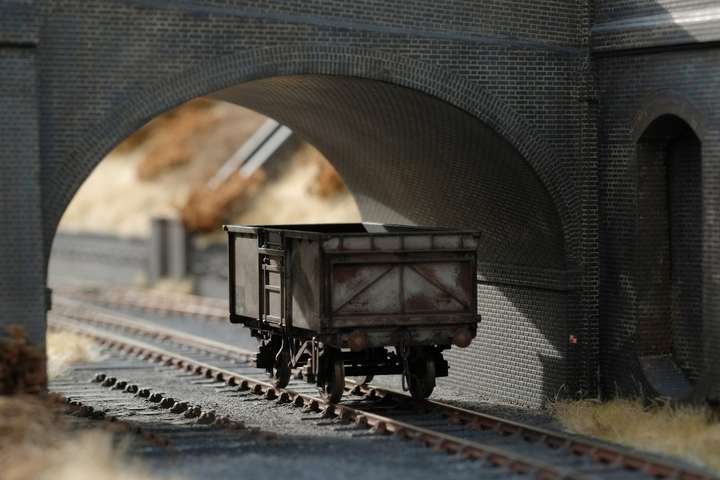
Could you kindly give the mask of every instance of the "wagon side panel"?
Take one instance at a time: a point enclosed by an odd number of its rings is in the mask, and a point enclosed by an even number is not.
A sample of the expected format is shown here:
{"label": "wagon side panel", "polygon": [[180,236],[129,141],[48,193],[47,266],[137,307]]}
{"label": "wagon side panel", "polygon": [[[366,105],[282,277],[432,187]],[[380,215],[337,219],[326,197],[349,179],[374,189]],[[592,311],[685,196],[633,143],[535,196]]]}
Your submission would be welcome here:
{"label": "wagon side panel", "polygon": [[321,330],[320,316],[322,284],[321,257],[319,241],[308,239],[293,238],[290,257],[290,261],[292,293],[292,327],[316,332]]}

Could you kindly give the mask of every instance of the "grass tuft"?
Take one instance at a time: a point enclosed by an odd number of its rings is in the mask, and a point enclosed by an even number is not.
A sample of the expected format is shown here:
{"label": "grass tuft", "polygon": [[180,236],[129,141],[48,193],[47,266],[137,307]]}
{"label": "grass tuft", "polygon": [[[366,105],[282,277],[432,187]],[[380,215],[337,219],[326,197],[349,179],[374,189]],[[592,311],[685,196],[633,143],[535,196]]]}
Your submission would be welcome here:
{"label": "grass tuft", "polygon": [[720,473],[720,423],[713,420],[712,412],[706,407],[686,405],[680,406],[656,403],[648,406],[641,399],[617,399],[605,402],[591,400],[571,401],[557,401],[550,408],[564,428],[572,432],[591,436],[637,449],[674,456]]}
{"label": "grass tuft", "polygon": [[70,366],[79,363],[100,361],[104,358],[99,347],[90,340],[74,333],[62,331],[63,332],[48,332],[46,349],[47,353],[47,364],[48,378],[53,379],[59,377],[68,370]]}
{"label": "grass tuft", "polygon": [[45,356],[43,352],[30,342],[23,328],[15,325],[9,325],[4,328],[4,333],[0,333],[0,395],[4,395],[20,393],[39,393],[45,390],[47,380],[45,365]]}
{"label": "grass tuft", "polygon": [[[4,336],[0,337],[0,477],[4,480],[133,480],[150,479],[154,476],[140,463],[126,455],[126,446],[111,431],[102,429],[79,430],[68,422],[61,398],[45,393],[46,382],[45,353],[30,343],[22,327],[6,327]],[[59,374],[74,363],[92,361],[100,358],[99,350],[88,340],[73,333],[48,333],[47,341],[48,367],[51,375]]]}

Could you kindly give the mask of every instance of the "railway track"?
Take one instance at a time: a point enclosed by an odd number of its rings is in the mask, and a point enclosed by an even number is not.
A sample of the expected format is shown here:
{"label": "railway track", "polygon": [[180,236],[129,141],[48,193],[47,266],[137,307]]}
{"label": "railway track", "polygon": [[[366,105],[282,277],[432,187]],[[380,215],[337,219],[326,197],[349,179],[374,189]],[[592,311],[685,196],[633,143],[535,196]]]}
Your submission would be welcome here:
{"label": "railway track", "polygon": [[401,438],[418,442],[439,451],[483,462],[489,467],[502,468],[515,474],[541,478],[614,478],[709,479],[714,477],[705,472],[676,464],[652,455],[641,454],[627,449],[460,408],[435,401],[416,402],[401,392],[347,382],[345,402],[336,405],[324,403],[312,385],[294,379],[285,389],[274,387],[263,370],[252,368],[253,352],[114,313],[82,302],[60,297],[56,299],[50,322],[50,328],[69,330],[93,339],[107,347],[220,381],[242,391],[250,391],[269,400],[287,403],[369,429],[376,433],[396,435]]}
{"label": "railway track", "polygon": [[168,316],[183,316],[197,319],[214,320],[227,322],[228,316],[228,304],[225,300],[189,294],[177,293],[163,293],[125,287],[91,288],[65,287],[55,287],[54,292],[64,297],[69,297],[113,308],[136,310]]}
{"label": "railway track", "polygon": [[[245,424],[228,416],[218,414],[212,409],[180,396],[168,396],[163,385],[158,385],[148,379],[155,370],[153,365],[145,364],[144,368],[134,365],[129,369],[126,363],[105,364],[103,369],[88,379],[85,372],[79,372],[77,377],[51,381],[51,387],[54,395],[60,395],[66,404],[66,413],[76,418],[73,423],[77,429],[87,428],[87,421],[99,422],[100,426],[115,434],[128,435],[141,441],[130,442],[131,451],[140,454],[167,454],[201,452],[211,443],[216,453],[223,451],[230,455],[237,448],[244,448],[259,442],[275,441],[276,435]],[[121,372],[125,375],[122,379],[114,376]],[[141,379],[137,384],[133,379]]]}

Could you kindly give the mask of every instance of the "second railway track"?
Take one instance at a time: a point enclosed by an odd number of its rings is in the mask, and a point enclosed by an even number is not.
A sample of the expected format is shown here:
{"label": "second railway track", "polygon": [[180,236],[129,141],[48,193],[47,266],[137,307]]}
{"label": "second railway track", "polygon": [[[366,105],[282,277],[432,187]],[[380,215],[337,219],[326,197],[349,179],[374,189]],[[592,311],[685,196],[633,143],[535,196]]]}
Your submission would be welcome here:
{"label": "second railway track", "polygon": [[287,403],[310,410],[322,411],[324,415],[366,427],[377,433],[394,434],[402,438],[420,442],[433,449],[484,462],[490,467],[506,469],[513,473],[538,478],[646,478],[709,479],[714,477],[702,471],[679,465],[652,455],[641,454],[624,448],[432,401],[417,402],[401,392],[348,382],[346,386],[347,400],[337,405],[323,403],[314,386],[295,379],[284,389],[273,386],[264,371],[251,366],[254,352],[169,328],[159,327],[141,319],[115,313],[83,302],[57,296],[50,319],[50,328],[74,331],[109,347],[224,382],[241,390],[248,390],[267,399]]}

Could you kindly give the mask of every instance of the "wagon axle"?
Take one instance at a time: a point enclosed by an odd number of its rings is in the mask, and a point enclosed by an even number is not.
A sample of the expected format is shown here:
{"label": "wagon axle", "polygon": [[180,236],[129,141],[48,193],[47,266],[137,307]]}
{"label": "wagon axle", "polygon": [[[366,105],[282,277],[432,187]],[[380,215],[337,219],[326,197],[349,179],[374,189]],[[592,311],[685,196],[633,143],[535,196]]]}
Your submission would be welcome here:
{"label": "wagon axle", "polygon": [[301,343],[287,338],[284,341],[280,335],[272,335],[269,339],[263,340],[255,361],[256,367],[265,369],[273,379],[275,386],[283,388],[288,384],[293,370],[310,383],[316,383],[324,397],[332,402],[337,402],[343,394],[346,376],[357,379],[356,384],[366,384],[376,375],[403,375],[403,382],[414,398],[421,399],[427,398],[433,391],[436,377],[448,375],[448,365],[442,354],[442,350],[449,347],[417,346],[398,346],[394,348],[377,347],[359,351],[338,348],[324,345],[315,338]]}

